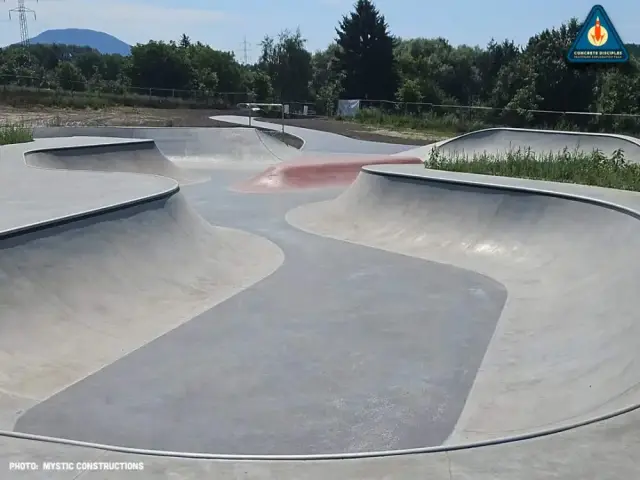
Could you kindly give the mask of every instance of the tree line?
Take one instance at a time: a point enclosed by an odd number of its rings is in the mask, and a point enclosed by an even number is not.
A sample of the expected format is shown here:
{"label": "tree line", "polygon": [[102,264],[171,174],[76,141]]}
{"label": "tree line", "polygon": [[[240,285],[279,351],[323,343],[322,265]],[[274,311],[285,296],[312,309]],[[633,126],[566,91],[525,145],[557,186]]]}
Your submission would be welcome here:
{"label": "tree line", "polygon": [[[485,47],[463,45],[454,47],[444,38],[399,38],[394,36],[383,15],[371,0],[357,0],[352,10],[337,23],[335,39],[325,50],[310,52],[301,31],[284,31],[275,38],[265,37],[261,44],[261,55],[254,64],[242,65],[232,53],[216,50],[200,42],[192,42],[187,34],[175,42],[152,41],[133,46],[129,56],[103,55],[90,48],[64,45],[30,45],[28,52],[16,45],[0,50],[0,83],[79,91],[122,93],[132,88],[154,88],[154,95],[176,95],[176,91],[189,91],[204,95],[214,95],[221,92],[243,92],[253,102],[303,102],[313,104],[319,113],[332,113],[339,98],[368,100],[379,107],[399,114],[423,113],[429,108],[419,104],[447,105],[458,115],[465,111],[454,107],[470,106],[485,107],[467,115],[481,115],[487,121],[515,125],[556,125],[569,119],[556,115],[537,115],[531,111],[554,111],[640,114],[640,45],[627,44],[632,58],[628,64],[612,66],[573,66],[566,61],[566,55],[581,26],[577,19],[570,19],[559,27],[544,30],[530,38],[525,46],[517,46],[512,40],[492,41]],[[609,117],[607,128],[624,127],[625,122],[636,122],[626,117]],[[587,128],[595,120],[590,116],[572,116],[571,123]]]}

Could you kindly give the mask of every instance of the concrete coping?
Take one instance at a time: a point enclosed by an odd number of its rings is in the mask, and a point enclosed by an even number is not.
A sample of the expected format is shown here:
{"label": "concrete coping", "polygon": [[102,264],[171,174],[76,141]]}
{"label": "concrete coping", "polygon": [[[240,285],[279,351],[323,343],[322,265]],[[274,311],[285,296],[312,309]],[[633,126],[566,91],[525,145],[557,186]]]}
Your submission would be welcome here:
{"label": "concrete coping", "polygon": [[[88,153],[105,147],[132,146],[140,145],[149,148],[156,146],[154,141],[145,139],[130,139],[87,137],[68,137],[64,139],[46,140],[35,140],[28,143],[10,145],[14,148],[27,147],[20,152],[13,152],[9,155],[7,161],[16,161],[15,155],[20,155],[22,167],[13,173],[21,178],[16,180],[29,187],[29,177],[33,175],[40,175],[45,171],[57,170],[28,165],[27,158],[29,154],[44,153],[77,152]],[[85,208],[79,208],[72,213],[58,215],[27,223],[15,227],[0,229],[0,239],[5,239],[27,234],[127,208],[167,198],[179,192],[180,188],[178,182],[164,177],[157,177],[162,179],[163,186],[159,186],[151,193],[133,195],[120,201],[111,201],[95,207]],[[73,174],[90,176],[103,175],[106,181],[109,177],[109,173],[105,172],[74,171]],[[118,175],[136,176],[140,173],[118,172]],[[107,181],[104,188],[110,188]]]}
{"label": "concrete coping", "polygon": [[381,176],[401,178],[424,182],[432,182],[471,186],[480,188],[516,192],[524,192],[589,203],[619,211],[633,216],[640,219],[640,192],[622,190],[586,185],[510,177],[506,177],[428,169],[420,165],[367,165],[362,168],[363,172]]}

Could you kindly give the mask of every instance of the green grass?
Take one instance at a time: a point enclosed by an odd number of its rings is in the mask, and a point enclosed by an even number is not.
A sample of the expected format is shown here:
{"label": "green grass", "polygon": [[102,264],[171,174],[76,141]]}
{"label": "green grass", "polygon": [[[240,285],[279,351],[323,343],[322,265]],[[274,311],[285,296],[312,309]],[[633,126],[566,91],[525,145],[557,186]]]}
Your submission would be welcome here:
{"label": "green grass", "polygon": [[426,132],[443,136],[447,136],[465,133],[486,128],[490,125],[488,125],[478,120],[466,119],[452,113],[441,115],[437,115],[433,113],[428,113],[421,115],[401,115],[385,113],[378,109],[368,108],[359,111],[354,118],[356,122],[361,124],[406,130],[407,129]]}
{"label": "green grass", "polygon": [[0,145],[5,145],[12,144],[29,142],[33,140],[33,134],[32,129],[23,125],[6,123],[8,124],[0,124]]}
{"label": "green grass", "polygon": [[562,115],[547,113],[539,113],[528,116],[515,111],[507,112],[498,112],[490,110],[477,110],[459,109],[447,111],[443,109],[403,114],[401,110],[387,111],[375,108],[363,108],[350,120],[365,125],[384,127],[391,129],[409,129],[444,136],[452,136],[492,127],[535,128],[549,130],[559,130],[616,133],[640,136],[640,121],[635,118],[604,116],[591,117],[571,115]]}
{"label": "green grass", "polygon": [[9,105],[18,108],[36,106],[81,109],[102,109],[108,107],[119,106],[144,107],[148,108],[169,109],[187,108],[192,109],[223,109],[230,108],[229,100],[222,97],[201,95],[197,97],[180,98],[176,97],[165,97],[132,93],[123,94],[84,91],[79,92],[33,88],[14,85],[0,85],[0,104]]}
{"label": "green grass", "polygon": [[591,153],[565,150],[557,153],[537,154],[529,150],[517,149],[500,155],[483,153],[470,156],[462,154],[447,156],[439,150],[432,151],[429,158],[424,162],[426,168],[459,172],[523,178],[589,185],[626,190],[640,191],[640,164],[626,162],[623,150],[618,150],[607,156],[596,150]]}

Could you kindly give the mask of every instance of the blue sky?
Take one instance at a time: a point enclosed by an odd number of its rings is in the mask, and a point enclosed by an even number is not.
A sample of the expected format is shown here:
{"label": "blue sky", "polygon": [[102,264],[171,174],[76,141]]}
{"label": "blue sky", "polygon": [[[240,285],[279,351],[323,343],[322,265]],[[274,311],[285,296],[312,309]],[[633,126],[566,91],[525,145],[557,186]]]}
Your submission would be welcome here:
{"label": "blue sky", "polygon": [[[199,40],[219,49],[234,51],[242,61],[244,55],[243,42],[246,36],[249,60],[255,59],[259,51],[259,43],[265,34],[276,35],[280,30],[299,27],[311,50],[323,48],[335,37],[334,29],[343,14],[348,13],[354,4],[352,0],[82,0],[26,0],[28,5],[37,12],[37,19],[29,18],[30,32],[32,36],[46,29],[74,27],[101,30],[114,35],[129,43],[145,42],[151,39],[176,40],[184,31],[194,40]],[[419,0],[377,0],[376,5],[385,16],[393,33],[402,37],[445,37],[455,44],[485,45],[493,36],[499,40],[508,38],[522,44],[532,35],[547,27],[557,26],[573,16],[584,19],[593,5],[591,1],[571,0],[490,0],[483,2],[468,0],[431,1]],[[624,42],[640,43],[640,2],[628,0],[601,2]],[[18,19],[9,22],[7,15],[0,15],[0,46],[19,40]],[[0,5],[0,9],[9,9],[16,0],[8,0]]]}

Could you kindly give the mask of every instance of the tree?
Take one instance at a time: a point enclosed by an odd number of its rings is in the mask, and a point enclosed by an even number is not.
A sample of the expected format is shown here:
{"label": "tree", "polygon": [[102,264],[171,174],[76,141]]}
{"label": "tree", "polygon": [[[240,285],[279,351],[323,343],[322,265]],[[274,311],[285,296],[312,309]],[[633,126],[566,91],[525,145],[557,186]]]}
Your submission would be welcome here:
{"label": "tree", "polygon": [[131,66],[130,77],[134,86],[145,88],[153,87],[159,89],[190,89],[194,79],[194,74],[188,59],[174,42],[161,42],[151,41],[146,44],[137,44],[131,48]]}
{"label": "tree", "polygon": [[255,71],[251,71],[248,76],[248,81],[249,93],[252,101],[269,102],[269,103],[274,101],[273,94],[273,88],[271,80],[268,74],[264,71],[256,68]]}
{"label": "tree", "polygon": [[355,6],[355,10],[348,16],[344,16],[336,30],[339,49],[336,53],[338,61],[338,67],[344,74],[342,85],[344,89],[344,96],[351,98],[380,100],[393,98],[396,91],[397,82],[396,65],[394,54],[394,40],[389,31],[384,16],[380,14],[371,0],[358,0]]}
{"label": "tree", "polygon": [[327,49],[315,52],[312,57],[312,66],[311,95],[315,100],[316,112],[330,115],[334,113],[337,102],[342,92],[343,73],[336,67],[337,59],[336,54],[339,48],[336,43],[332,43]]}
{"label": "tree", "polygon": [[[216,75],[216,90],[223,92],[233,92],[244,91],[246,86],[246,73],[241,65],[237,62],[233,53],[215,50],[207,45],[198,42],[190,45],[185,51],[191,67],[196,73],[200,70],[206,70]],[[209,80],[201,83],[206,83],[212,86],[212,77],[208,76]]]}
{"label": "tree", "polygon": [[280,101],[307,101],[309,96],[309,85],[312,78],[311,55],[305,48],[305,40],[298,29],[293,33],[286,30],[280,33],[277,42],[267,35],[261,43],[262,53],[257,67],[266,73],[271,80],[273,88]]}
{"label": "tree", "polygon": [[185,33],[186,34],[182,34],[179,44],[181,48],[188,48],[190,45],[191,47],[191,41],[189,36]]}
{"label": "tree", "polygon": [[79,68],[71,62],[66,61],[58,64],[56,71],[60,88],[65,90],[80,91],[85,90],[86,80]]}

